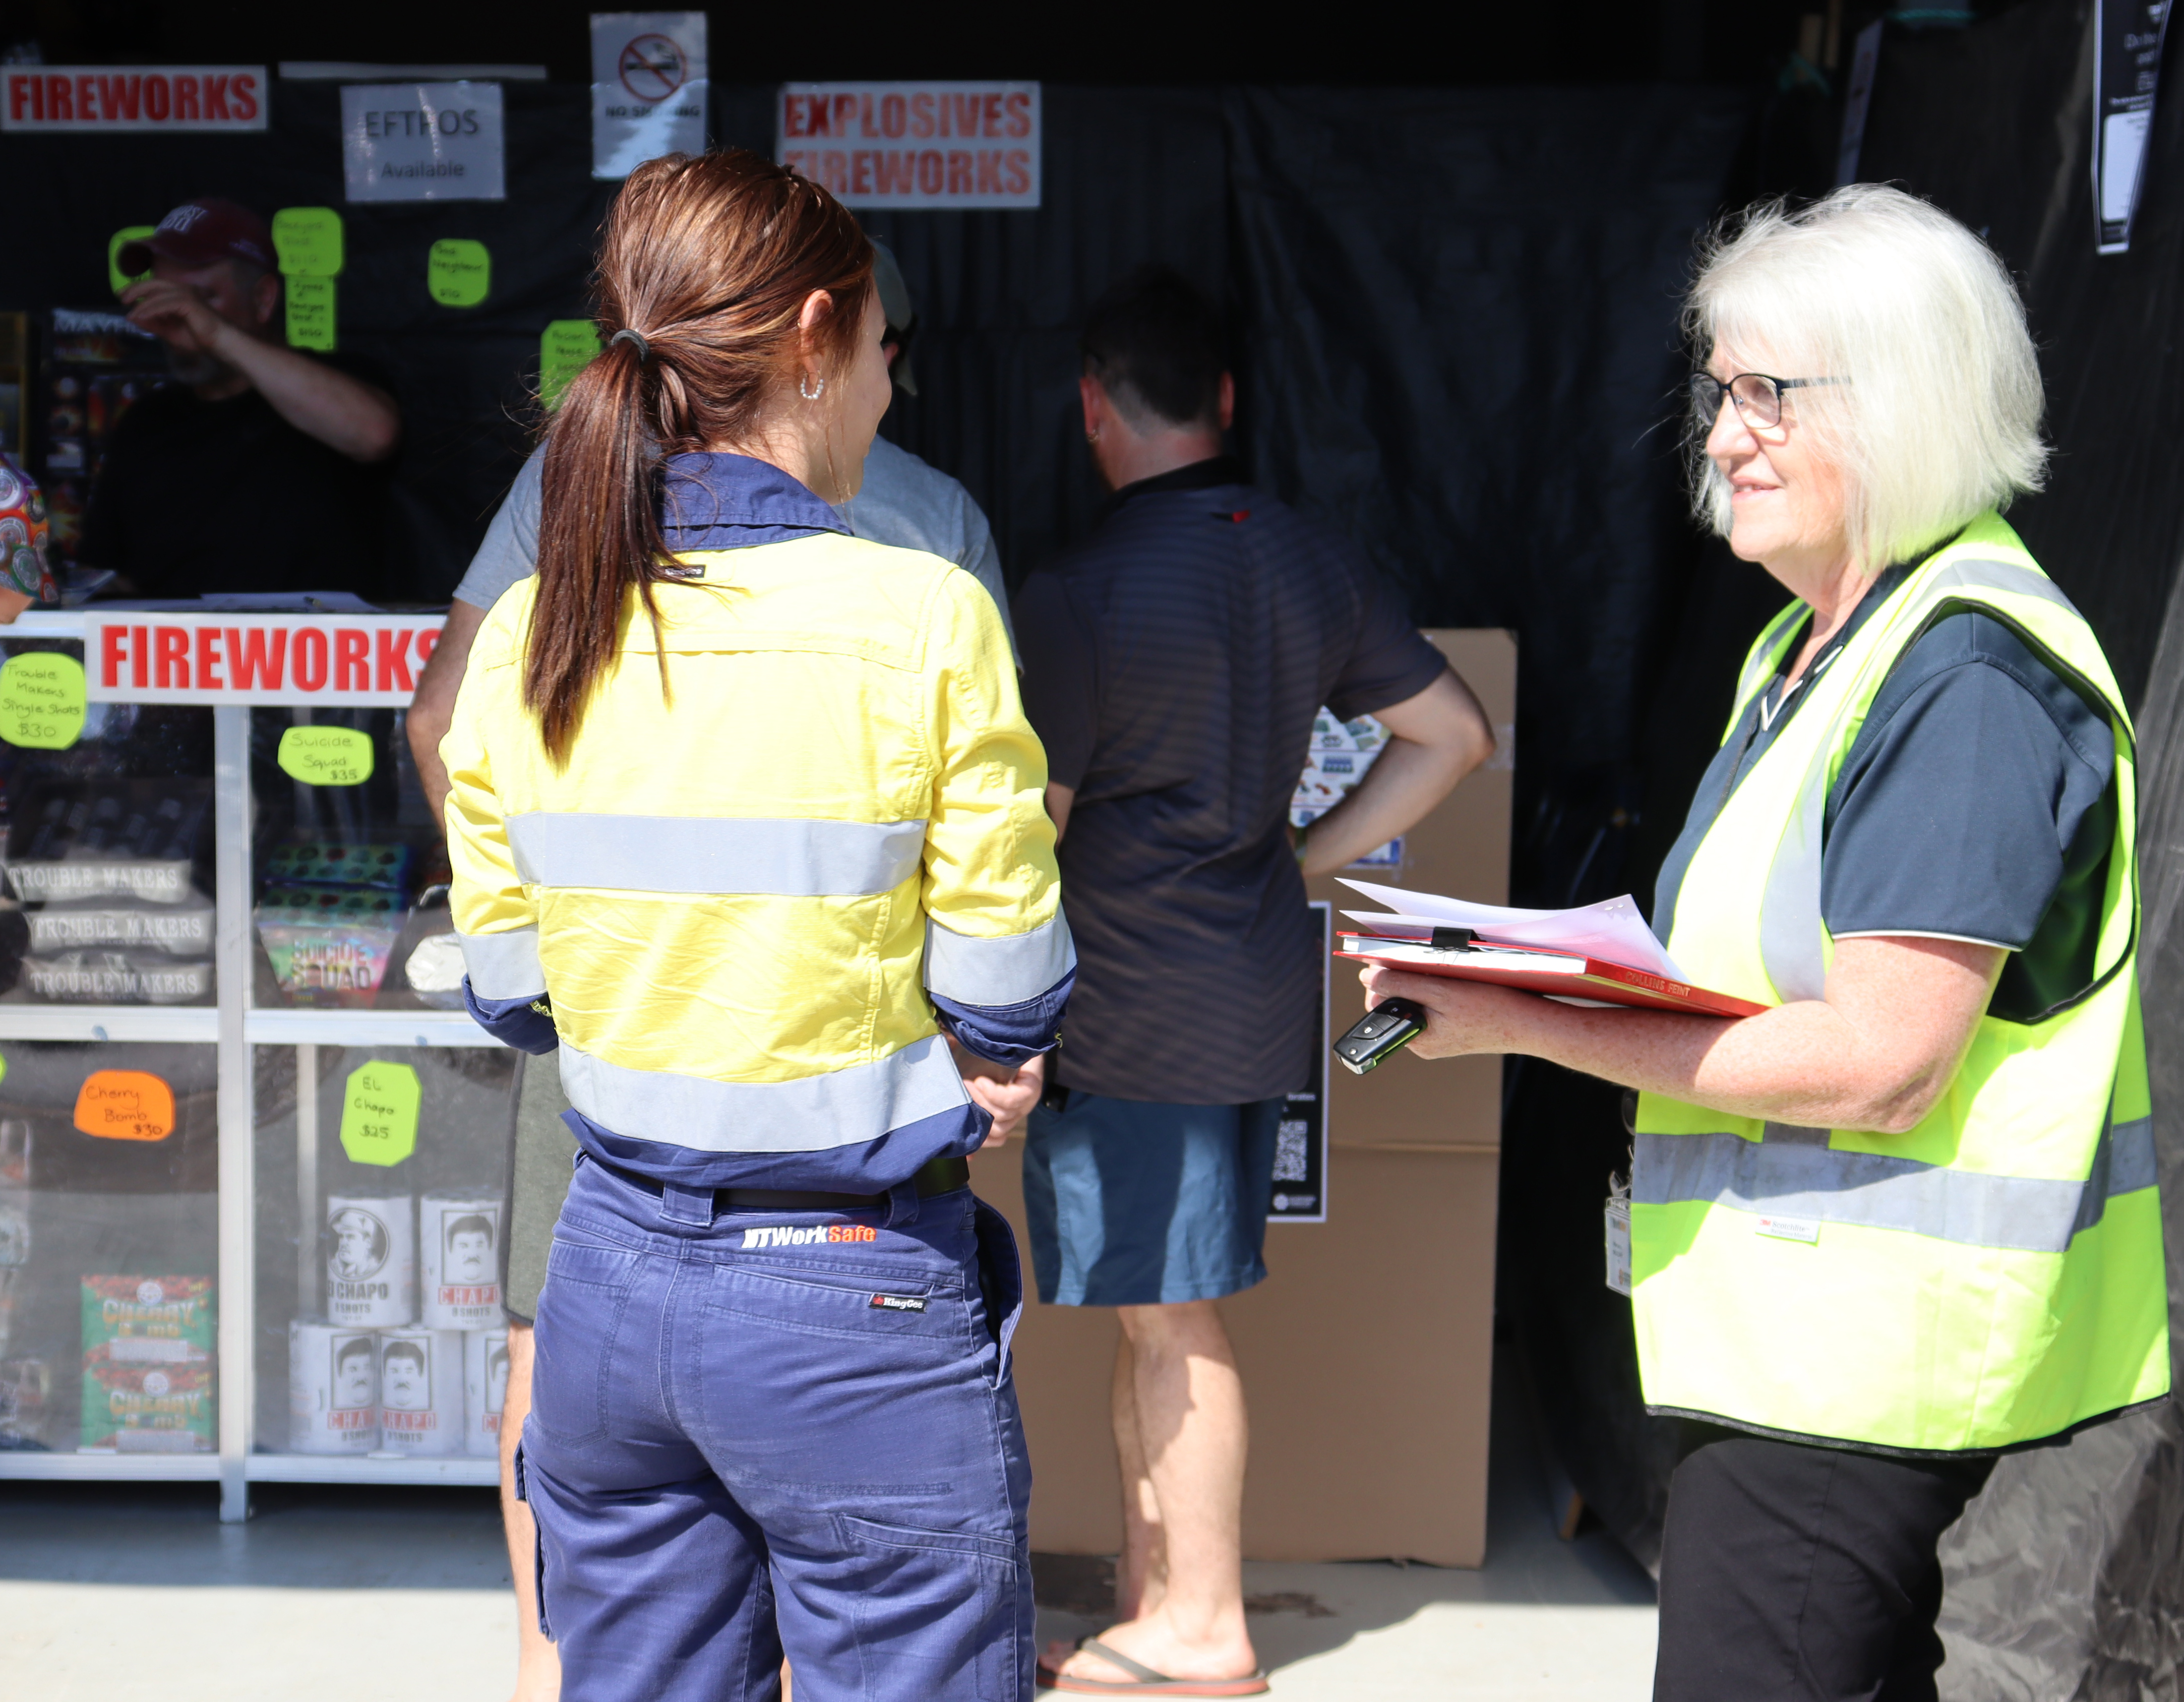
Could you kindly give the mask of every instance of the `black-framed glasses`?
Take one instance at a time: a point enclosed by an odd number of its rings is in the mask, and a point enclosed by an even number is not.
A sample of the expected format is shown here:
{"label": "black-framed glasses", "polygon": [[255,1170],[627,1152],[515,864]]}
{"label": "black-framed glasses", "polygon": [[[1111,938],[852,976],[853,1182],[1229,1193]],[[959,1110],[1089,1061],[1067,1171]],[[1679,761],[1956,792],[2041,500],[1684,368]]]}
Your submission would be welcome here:
{"label": "black-framed glasses", "polygon": [[1692,373],[1690,381],[1691,393],[1701,416],[1710,421],[1718,417],[1724,393],[1735,404],[1747,426],[1763,428],[1779,426],[1781,417],[1782,392],[1799,388],[1832,386],[1846,382],[1834,377],[1781,379],[1751,372],[1736,374],[1724,382],[1702,370]]}

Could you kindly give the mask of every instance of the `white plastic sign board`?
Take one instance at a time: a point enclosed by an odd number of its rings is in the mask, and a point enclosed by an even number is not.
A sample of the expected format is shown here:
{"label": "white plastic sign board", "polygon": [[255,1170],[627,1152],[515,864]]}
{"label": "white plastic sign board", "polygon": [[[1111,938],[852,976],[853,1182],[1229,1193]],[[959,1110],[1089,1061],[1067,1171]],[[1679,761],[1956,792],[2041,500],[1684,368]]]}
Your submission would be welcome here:
{"label": "white plastic sign board", "polygon": [[708,90],[706,17],[704,12],[597,14],[591,16],[593,84],[593,176],[601,180],[621,180],[644,161],[666,153],[702,152],[705,143]]}
{"label": "white plastic sign board", "polygon": [[2092,158],[2098,221],[2097,252],[2104,254],[2126,253],[2140,194],[2155,104],[2170,0],[2096,0]]}
{"label": "white plastic sign board", "polygon": [[443,622],[441,616],[335,616],[178,613],[119,611],[86,616],[85,642],[88,701],[270,706],[407,706]]}
{"label": "white plastic sign board", "polygon": [[103,132],[263,131],[266,129],[267,70],[264,65],[199,66],[107,66],[7,67],[4,102],[0,102],[0,131]]}
{"label": "white plastic sign board", "polygon": [[347,200],[353,202],[504,199],[504,157],[502,90],[499,82],[452,82],[344,86],[342,92],[343,158]]}
{"label": "white plastic sign board", "polygon": [[777,159],[826,187],[848,207],[863,209],[1037,209],[1041,204],[1041,104],[1039,83],[999,81],[890,81],[787,84],[780,91],[777,112]]}

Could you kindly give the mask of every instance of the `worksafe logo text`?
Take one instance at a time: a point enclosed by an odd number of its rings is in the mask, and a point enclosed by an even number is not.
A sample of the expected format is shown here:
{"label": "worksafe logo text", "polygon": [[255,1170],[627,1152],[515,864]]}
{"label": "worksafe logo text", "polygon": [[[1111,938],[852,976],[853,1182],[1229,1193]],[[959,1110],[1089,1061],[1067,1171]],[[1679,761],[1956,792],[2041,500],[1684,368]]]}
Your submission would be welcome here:
{"label": "worksafe logo text", "polygon": [[876,1228],[866,1225],[841,1224],[806,1227],[769,1226],[746,1229],[741,1246],[744,1249],[842,1242],[873,1242],[878,1239]]}

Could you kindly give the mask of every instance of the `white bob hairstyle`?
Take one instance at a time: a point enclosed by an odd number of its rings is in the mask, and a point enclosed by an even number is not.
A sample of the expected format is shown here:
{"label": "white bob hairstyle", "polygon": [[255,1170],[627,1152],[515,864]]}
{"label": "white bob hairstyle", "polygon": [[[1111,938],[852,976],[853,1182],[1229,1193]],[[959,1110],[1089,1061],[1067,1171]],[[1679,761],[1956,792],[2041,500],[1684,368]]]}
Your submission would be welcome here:
{"label": "white bob hairstyle", "polygon": [[[1847,537],[1869,572],[1913,559],[1981,514],[2042,486],[2048,452],[2040,435],[2043,388],[2021,301],[2003,264],[1977,237],[1937,208],[1893,187],[1864,183],[1842,188],[1798,211],[1766,202],[1722,222],[1702,242],[1684,312],[1684,332],[1701,362],[1724,348],[1741,363],[1777,377],[1835,379],[1786,394],[1784,414],[1844,479]],[[1719,536],[1732,524],[1729,483],[1702,450],[1713,419],[1691,420],[1693,510]]]}

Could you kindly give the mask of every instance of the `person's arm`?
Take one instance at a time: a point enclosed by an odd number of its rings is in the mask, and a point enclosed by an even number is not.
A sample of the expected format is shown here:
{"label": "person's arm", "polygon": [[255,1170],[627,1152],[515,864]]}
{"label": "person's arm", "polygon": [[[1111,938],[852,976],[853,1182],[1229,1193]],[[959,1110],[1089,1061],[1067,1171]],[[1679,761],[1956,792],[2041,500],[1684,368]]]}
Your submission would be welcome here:
{"label": "person's arm", "polygon": [[1346,867],[1415,825],[1464,778],[1492,756],[1496,741],[1484,710],[1461,677],[1448,670],[1411,698],[1373,712],[1391,737],[1361,782],[1341,801],[1305,829],[1303,868],[1307,876],[1328,873]]}
{"label": "person's arm", "polygon": [[1736,1115],[1800,1126],[1903,1134],[1917,1126],[1959,1069],[2008,954],[2003,946],[1925,937],[1860,937],[1839,941],[1823,998],[1788,1003],[1747,1019],[1703,1018],[1664,1012],[1575,1007],[1522,991],[1368,966],[1361,976],[1369,1004],[1390,996],[1412,999],[1429,1010],[1429,1025],[1411,1047],[1426,1058],[1498,1052],[1535,1057],[1606,1080]]}
{"label": "person's arm", "polygon": [[931,724],[936,778],[928,828],[922,904],[928,919],[924,984],[971,1095],[995,1119],[987,1145],[998,1145],[1019,1126],[1044,1091],[1044,1057],[1057,1042],[1060,1020],[1074,983],[1077,959],[1061,906],[1054,830],[1042,807],[1046,770],[1043,751],[1020,707],[999,614],[983,589],[950,573],[937,588]]}
{"label": "person's arm", "polygon": [[132,286],[123,294],[132,322],[161,338],[183,354],[207,352],[241,373],[290,424],[352,460],[369,465],[389,458],[400,441],[399,414],[393,399],[384,391],[297,351],[255,336],[218,315],[191,290],[177,282],[152,278]]}
{"label": "person's arm", "polygon": [[451,602],[444,625],[418,683],[407,716],[405,729],[421,785],[434,812],[445,826],[446,805],[450,784],[448,772],[441,757],[441,745],[451,726],[457,698],[476,639],[487,611],[458,598]]}
{"label": "person's arm", "polygon": [[[485,732],[493,706],[482,700],[492,694],[475,691],[460,696],[443,749],[448,781],[444,808],[452,880],[449,906],[465,959],[464,1001],[473,1018],[497,1039],[536,1056],[554,1050],[559,1042],[539,956],[537,912],[515,863],[501,803],[495,790]],[[505,644],[505,629],[497,629],[494,642]]]}

